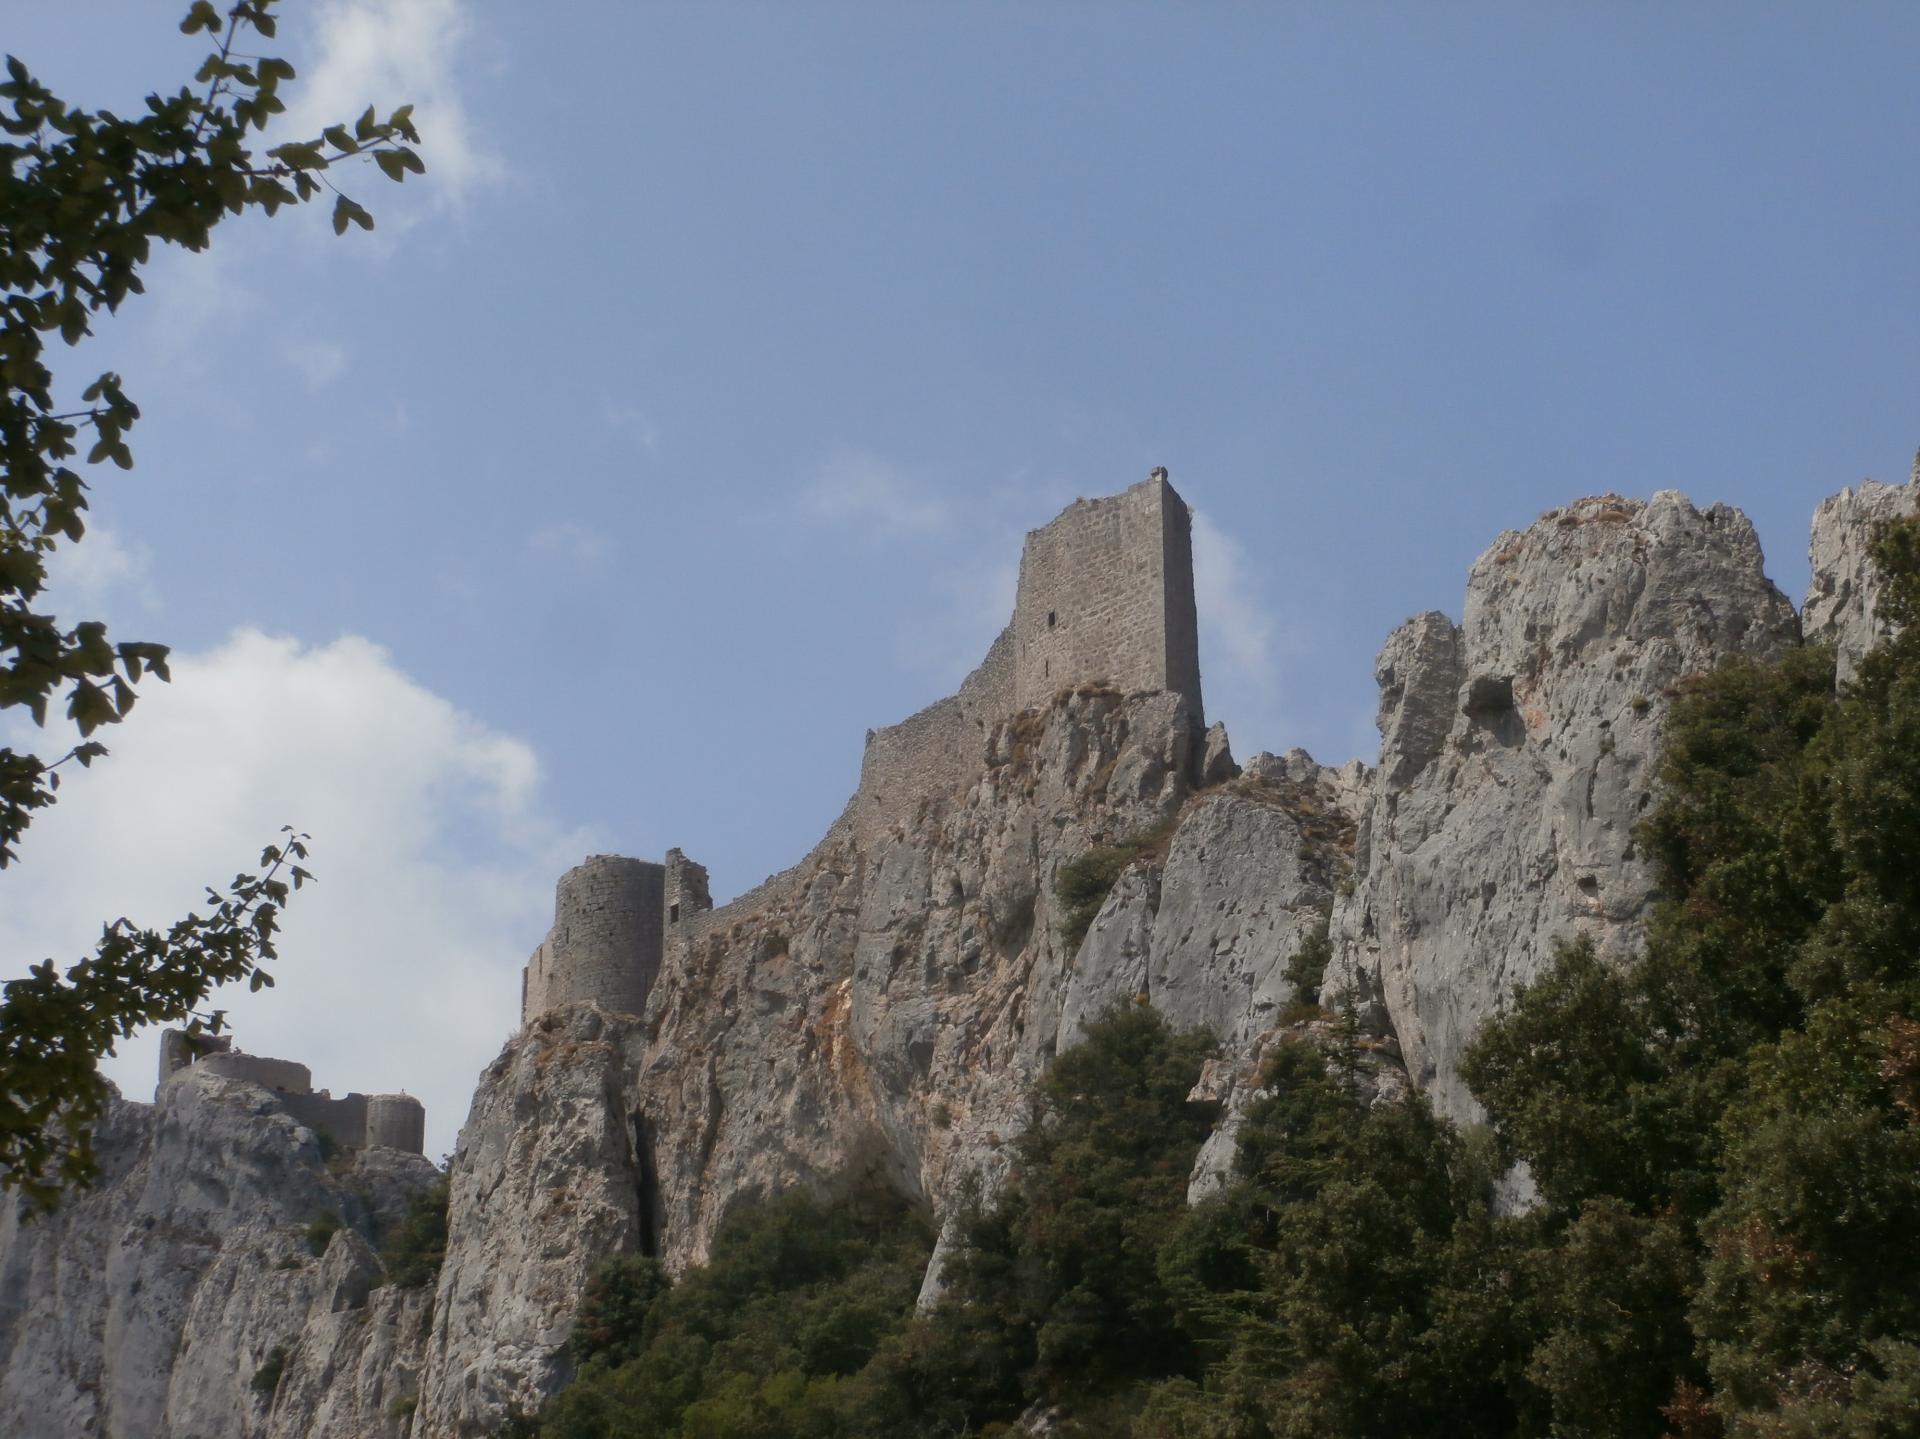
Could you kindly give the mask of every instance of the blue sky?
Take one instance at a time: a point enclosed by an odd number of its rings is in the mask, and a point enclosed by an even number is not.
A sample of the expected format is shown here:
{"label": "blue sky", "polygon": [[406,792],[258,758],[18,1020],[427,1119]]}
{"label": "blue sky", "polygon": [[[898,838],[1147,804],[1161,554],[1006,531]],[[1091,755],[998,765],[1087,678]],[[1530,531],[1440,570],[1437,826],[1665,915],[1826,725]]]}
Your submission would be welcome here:
{"label": "blue sky", "polygon": [[[853,788],[863,734],[949,691],[1006,619],[1021,535],[1077,495],[1114,492],[1163,463],[1200,515],[1204,685],[1241,754],[1302,744],[1329,763],[1372,751],[1372,659],[1388,629],[1417,610],[1458,611],[1467,565],[1498,533],[1583,493],[1674,489],[1748,510],[1787,593],[1804,590],[1806,520],[1819,498],[1863,477],[1904,480],[1920,435],[1920,9],[1910,5],[515,5],[470,0],[315,0],[287,5],[277,49],[301,70],[291,95],[310,126],[413,99],[431,173],[403,188],[351,176],[380,229],[336,240],[319,211],[223,228],[209,253],[158,259],[139,299],[62,365],[77,385],[111,365],[143,408],[133,473],[99,477],[96,522],[63,578],[69,609],[175,645],[189,663],[114,736],[115,758],[35,831],[0,909],[7,966],[76,953],[109,912],[162,921],[291,818],[313,831],[320,889],[291,912],[280,988],[234,1007],[248,1048],[310,1059],[320,1084],[421,1092],[444,1150],[477,1070],[513,1025],[518,966],[543,930],[554,877],[590,850],[691,853],[729,896],[804,852]],[[192,73],[204,46],[174,33],[180,2],[14,0],[1,43],[72,101],[125,108]],[[114,1070],[137,1093],[152,1053],[136,1044]]]}

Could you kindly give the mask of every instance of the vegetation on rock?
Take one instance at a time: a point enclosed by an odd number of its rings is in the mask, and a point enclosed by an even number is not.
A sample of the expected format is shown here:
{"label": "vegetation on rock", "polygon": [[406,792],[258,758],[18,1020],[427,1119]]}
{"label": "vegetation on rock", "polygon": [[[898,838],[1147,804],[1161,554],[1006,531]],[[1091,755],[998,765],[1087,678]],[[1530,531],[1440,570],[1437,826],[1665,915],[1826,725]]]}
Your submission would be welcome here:
{"label": "vegetation on rock", "polygon": [[447,1242],[450,1188],[447,1180],[443,1178],[414,1196],[406,1216],[387,1237],[379,1255],[388,1280],[403,1288],[420,1288],[435,1283],[444,1258]]}
{"label": "vegetation on rock", "polygon": [[1070,949],[1078,946],[1123,872],[1137,861],[1163,857],[1171,827],[1163,827],[1128,837],[1113,844],[1095,845],[1076,858],[1060,866],[1055,876],[1054,891],[1063,908],[1058,926],[1061,939]]}
{"label": "vegetation on rock", "polygon": [[[942,1297],[925,1315],[912,1310],[925,1222],[873,1195],[830,1207],[792,1195],[734,1216],[716,1239],[713,1263],[671,1286],[651,1260],[619,1259],[596,1278],[573,1342],[583,1372],[526,1430],[547,1436],[996,1435],[1041,1412],[1055,1434],[1256,1439],[1554,1435],[1558,1439],[1854,1439],[1910,1433],[1920,1396],[1920,865],[1920,518],[1888,527],[1874,546],[1898,636],[1868,657],[1849,690],[1835,696],[1831,656],[1815,649],[1727,667],[1686,684],[1672,711],[1659,805],[1640,833],[1665,895],[1640,957],[1616,966],[1575,942],[1478,1037],[1466,1069],[1492,1127],[1458,1131],[1418,1097],[1371,1103],[1360,1085],[1354,1024],[1277,1046],[1241,1130],[1233,1182],[1189,1210],[1185,1179],[1213,1116],[1186,1098],[1210,1044],[1133,1005],[1110,1011],[1046,1076],[1002,1192],[952,1215]],[[1131,857],[1090,854],[1060,897],[1084,909]],[[1538,1192],[1530,1206],[1494,1202],[1516,1161]],[[1305,990],[1323,958],[1310,943],[1290,976]]]}

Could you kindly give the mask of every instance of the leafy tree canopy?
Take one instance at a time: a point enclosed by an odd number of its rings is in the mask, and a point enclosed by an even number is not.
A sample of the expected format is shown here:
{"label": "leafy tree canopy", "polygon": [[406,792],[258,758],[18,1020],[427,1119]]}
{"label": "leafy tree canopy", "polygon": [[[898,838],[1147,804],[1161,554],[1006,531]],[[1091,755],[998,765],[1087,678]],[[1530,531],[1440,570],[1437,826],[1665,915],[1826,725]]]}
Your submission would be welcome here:
{"label": "leafy tree canopy", "polygon": [[[226,10],[195,0],[179,29],[213,36],[216,47],[177,92],[150,95],[136,118],[80,108],[56,96],[10,55],[0,93],[0,511],[0,711],[22,710],[40,728],[60,713],[78,730],[78,742],[51,756],[0,748],[0,869],[12,865],[34,816],[54,802],[66,765],[86,767],[107,754],[97,735],[129,714],[144,677],[168,678],[165,645],[111,640],[101,621],[66,623],[41,608],[50,557],[84,537],[89,467],[133,465],[127,435],[141,414],[115,373],[99,374],[74,397],[53,376],[47,346],[79,344],[98,317],[143,290],[140,273],[158,242],[201,251],[222,219],[332,196],[334,229],[373,228],[372,216],[332,183],[341,162],[364,157],[394,181],[424,170],[408,106],[381,118],[371,107],[356,120],[261,150],[261,133],[286,107],[279,91],[296,73],[285,59],[247,54],[238,43],[248,34],[274,38],[276,0],[242,0]],[[95,1170],[87,1131],[108,1095],[96,1059],[143,1024],[182,1021],[218,1029],[220,1015],[201,1020],[196,1010],[216,985],[243,978],[264,987],[280,909],[303,880],[304,837],[294,835],[264,850],[259,870],[208,890],[208,907],[163,930],[138,928],[122,918],[106,925],[94,953],[61,974],[49,959],[6,987],[0,1014],[0,1187],[20,1188],[38,1205],[51,1204],[63,1183],[85,1182]]]}

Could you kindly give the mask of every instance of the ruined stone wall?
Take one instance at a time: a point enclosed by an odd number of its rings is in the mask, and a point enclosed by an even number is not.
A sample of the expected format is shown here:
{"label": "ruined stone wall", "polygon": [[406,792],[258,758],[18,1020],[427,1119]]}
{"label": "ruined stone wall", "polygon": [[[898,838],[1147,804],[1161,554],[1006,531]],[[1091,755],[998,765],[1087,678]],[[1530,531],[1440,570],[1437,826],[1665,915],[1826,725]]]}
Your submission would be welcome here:
{"label": "ruined stone wall", "polygon": [[381,1146],[416,1154],[424,1153],[424,1107],[419,1100],[404,1094],[381,1094],[365,1098],[365,1144],[371,1146]]}
{"label": "ruined stone wall", "polygon": [[523,1022],[559,1004],[590,1000],[615,1013],[640,1013],[659,969],[662,952],[665,905],[665,867],[659,864],[619,856],[599,855],[568,871],[557,884],[555,920],[545,942],[536,950],[523,977]]}
{"label": "ruined stone wall", "polygon": [[523,972],[522,1023],[563,1004],[591,999],[612,1012],[641,1013],[661,965],[689,963],[745,920],[789,905],[822,856],[849,844],[866,853],[890,832],[916,822],[932,797],[962,797],[987,770],[988,742],[996,724],[1026,708],[1049,704],[1060,691],[1093,682],[1128,692],[1171,690],[1185,697],[1194,724],[1202,724],[1189,511],[1160,470],[1117,497],[1079,501],[1025,540],[1014,618],[954,694],[867,736],[858,788],[844,813],[809,857],[714,910],[704,869],[673,849],[664,864],[599,856],[562,878],[554,926]]}
{"label": "ruined stone wall", "polygon": [[851,852],[858,830],[853,817],[858,800],[856,796],[810,852],[794,865],[775,874],[720,907],[688,915],[684,910],[680,924],[671,927],[667,963],[683,965],[694,961],[695,956],[710,953],[712,944],[725,944],[727,935],[744,921],[791,907],[823,864],[837,862],[833,857]]}
{"label": "ruined stone wall", "polygon": [[713,909],[707,868],[689,859],[677,848],[670,848],[665,855],[665,906],[666,922],[670,929],[684,920]]}
{"label": "ruined stone wall", "polygon": [[232,1035],[190,1034],[183,1029],[169,1028],[162,1031],[159,1054],[158,1084],[163,1084],[174,1073],[192,1064],[195,1060],[208,1054],[229,1052],[232,1047]]}
{"label": "ruined stone wall", "polygon": [[1119,496],[1077,501],[1050,524],[1029,534],[1023,551],[1013,629],[1016,645],[1014,711],[1044,703],[1062,689],[1089,682],[1109,684],[1125,693],[1171,689],[1188,697],[1197,722],[1202,716],[1191,564],[1190,512],[1159,470]]}
{"label": "ruined stone wall", "polygon": [[875,836],[910,820],[920,800],[928,794],[960,791],[984,770],[987,738],[994,723],[1015,711],[1015,640],[1011,625],[996,640],[981,664],[969,675],[956,695],[933,703],[900,723],[869,732],[863,754],[860,784],[851,809],[862,836]]}
{"label": "ruined stone wall", "polygon": [[230,1052],[210,1053],[198,1060],[194,1067],[221,1077],[248,1081],[270,1089],[297,1095],[311,1093],[311,1073],[307,1066],[291,1061]]}
{"label": "ruined stone wall", "polygon": [[1166,486],[1161,508],[1161,534],[1163,550],[1161,573],[1165,638],[1165,688],[1187,696],[1191,700],[1196,724],[1204,724],[1197,631],[1197,610],[1194,586],[1190,510],[1170,486]]}
{"label": "ruined stone wall", "polygon": [[337,1099],[326,1093],[315,1094],[286,1092],[276,1096],[288,1114],[317,1133],[323,1134],[340,1146],[346,1148],[362,1148],[366,1145],[368,1097],[355,1091]]}

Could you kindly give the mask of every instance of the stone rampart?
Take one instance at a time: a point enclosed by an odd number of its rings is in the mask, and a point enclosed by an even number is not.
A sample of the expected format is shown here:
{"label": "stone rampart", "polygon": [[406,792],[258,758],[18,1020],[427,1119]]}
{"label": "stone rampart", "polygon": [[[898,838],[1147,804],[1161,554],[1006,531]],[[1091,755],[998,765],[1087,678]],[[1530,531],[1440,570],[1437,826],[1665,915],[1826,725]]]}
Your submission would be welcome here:
{"label": "stone rampart", "polygon": [[412,1153],[424,1153],[424,1107],[419,1100],[404,1094],[379,1094],[366,1098],[365,1136],[367,1145],[387,1147]]}
{"label": "stone rampart", "polygon": [[221,1077],[248,1081],[270,1089],[296,1095],[311,1093],[311,1073],[307,1066],[294,1062],[233,1052],[217,1052],[205,1055],[194,1064],[195,1069]]}
{"label": "stone rampart", "polygon": [[773,875],[722,906],[684,918],[674,930],[669,961],[685,958],[715,935],[721,935],[745,918],[784,907],[796,899],[827,856],[848,844],[857,833],[853,817],[857,800],[856,796],[809,853],[793,865]]}
{"label": "stone rampart", "polygon": [[841,816],[807,857],[718,909],[712,907],[705,869],[671,849],[664,864],[599,855],[560,879],[553,929],[527,962],[522,984],[522,1022],[563,1004],[590,1000],[613,1012],[642,1013],[661,965],[693,956],[744,920],[790,904],[824,861],[850,843],[862,855],[935,796],[962,795],[985,772],[989,737],[998,722],[1083,684],[1102,684],[1129,693],[1171,690],[1184,698],[1196,729],[1203,727],[1192,567],[1190,511],[1160,470],[1116,497],[1079,501],[1025,539],[1014,617],[956,692],[896,724],[868,732],[858,789]]}
{"label": "stone rampart", "polygon": [[170,1076],[208,1054],[229,1052],[232,1047],[232,1035],[191,1034],[182,1029],[169,1028],[162,1031],[160,1045],[157,1084],[163,1084]]}
{"label": "stone rampart", "polygon": [[665,889],[666,923],[669,929],[696,914],[712,910],[708,870],[702,865],[689,859],[677,848],[670,848],[665,855]]}
{"label": "stone rampart", "polygon": [[861,836],[870,839],[911,818],[915,807],[928,795],[961,791],[984,770],[987,737],[994,723],[1014,711],[1014,633],[1010,625],[995,641],[984,661],[965,679],[956,695],[937,701],[895,725],[869,731],[863,755],[859,787],[851,808]]}
{"label": "stone rampart", "polygon": [[424,1153],[424,1106],[407,1094],[369,1096],[354,1091],[336,1100],[328,1090],[312,1091],[310,1068],[296,1062],[232,1051],[232,1036],[190,1035],[180,1029],[167,1029],[161,1035],[160,1085],[180,1074],[199,1074],[251,1083],[266,1088],[289,1116],[343,1147],[354,1148],[381,1145],[417,1154]]}
{"label": "stone rampart", "polygon": [[304,1094],[288,1092],[277,1096],[286,1112],[301,1123],[342,1147],[361,1148],[367,1145],[368,1099],[364,1094],[352,1092],[337,1100],[328,1093]]}

